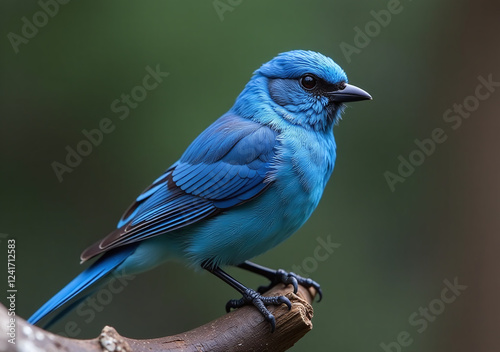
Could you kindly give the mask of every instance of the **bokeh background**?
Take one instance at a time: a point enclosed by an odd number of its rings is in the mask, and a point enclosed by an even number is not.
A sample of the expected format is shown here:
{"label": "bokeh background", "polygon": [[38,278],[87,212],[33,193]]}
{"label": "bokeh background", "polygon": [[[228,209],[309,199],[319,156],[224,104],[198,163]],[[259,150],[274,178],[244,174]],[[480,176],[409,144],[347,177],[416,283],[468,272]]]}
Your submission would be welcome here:
{"label": "bokeh background", "polygon": [[[392,1],[118,1],[67,2],[33,37],[13,50],[8,33],[21,34],[24,16],[30,20],[42,7],[35,1],[4,1],[0,6],[0,164],[0,232],[17,240],[17,314],[27,317],[80,271],[79,253],[90,244],[109,232],[136,195],[177,159],[197,135],[230,107],[254,70],[280,52],[295,49],[313,49],[334,58],[346,71],[351,82],[372,93],[374,101],[351,104],[334,132],[339,146],[336,168],[317,211],[296,236],[255,260],[264,265],[288,270],[309,260],[310,276],[321,283],[326,297],[315,306],[314,329],[295,345],[294,351],[384,351],[379,344],[395,341],[401,332],[407,331],[412,342],[401,351],[496,351],[499,341],[499,204],[498,109],[500,90],[492,92],[455,131],[442,117],[446,110],[474,95],[479,75],[500,82],[499,3],[491,0],[467,1],[400,1],[400,10],[378,31],[373,26],[369,42],[356,53],[346,57],[340,43],[355,45],[356,26],[365,32],[366,25],[375,19],[371,11],[386,10]],[[144,338],[168,335],[194,328],[223,314],[226,301],[237,296],[233,290],[209,274],[193,272],[174,263],[136,277],[88,322],[74,312],[52,330],[64,333],[68,321],[75,322],[78,338],[94,338],[107,323],[126,336]],[[81,130],[97,128],[102,118],[111,118],[116,128],[59,183],[51,165],[55,161],[64,163],[67,145],[73,148],[84,138]],[[406,158],[417,148],[413,140],[429,138],[436,127],[444,130],[448,138],[391,192],[383,173],[397,171],[400,155]],[[143,81],[146,66],[157,66],[171,74],[121,121],[109,105]],[[468,286],[453,302],[438,308],[444,279]],[[310,264],[319,239],[329,239],[341,245],[323,261]],[[440,313],[431,315],[425,331],[409,322],[411,315],[430,304]],[[261,279],[245,272],[230,271],[251,287],[263,283]],[[0,246],[6,253],[5,235]]]}

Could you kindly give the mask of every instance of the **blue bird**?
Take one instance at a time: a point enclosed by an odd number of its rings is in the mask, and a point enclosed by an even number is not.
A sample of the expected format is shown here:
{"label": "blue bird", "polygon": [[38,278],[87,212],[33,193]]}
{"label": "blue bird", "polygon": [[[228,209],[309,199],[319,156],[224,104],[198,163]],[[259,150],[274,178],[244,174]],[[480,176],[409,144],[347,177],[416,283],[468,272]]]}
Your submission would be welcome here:
{"label": "blue bird", "polygon": [[340,118],[345,103],[371,99],[367,92],[347,83],[347,75],[333,60],[317,52],[297,50],[280,54],[257,69],[231,109],[200,134],[177,161],[139,195],[120,220],[116,229],[107,236],[85,250],[81,256],[82,262],[101,255],[93,264],[79,275],[31,316],[28,321],[33,324],[62,307],[59,314],[47,321],[50,325],[113,277],[139,274],[170,260],[179,260],[192,267],[206,269],[242,294],[242,299],[229,301],[225,310],[253,304],[275,330],[275,318],[265,306],[286,304],[291,309],[291,302],[285,296],[263,297],[266,287],[255,291],[248,288],[221,269],[225,266],[236,266],[263,276],[270,280],[272,285],[280,282],[293,285],[296,293],[298,284],[316,288],[321,296],[320,286],[316,282],[282,270],[273,270],[247,261],[281,243],[300,228],[316,208],[332,172],[336,158],[336,145],[332,128]]}

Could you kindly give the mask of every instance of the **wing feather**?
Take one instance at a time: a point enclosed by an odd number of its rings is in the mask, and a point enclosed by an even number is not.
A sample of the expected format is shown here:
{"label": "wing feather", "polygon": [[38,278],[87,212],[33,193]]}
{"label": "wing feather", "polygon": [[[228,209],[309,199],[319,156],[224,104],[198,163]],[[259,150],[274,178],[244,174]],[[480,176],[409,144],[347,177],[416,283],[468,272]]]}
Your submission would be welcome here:
{"label": "wing feather", "polygon": [[267,188],[272,181],[269,175],[277,144],[276,133],[268,127],[234,115],[225,115],[204,131],[190,146],[179,160],[142,193],[123,215],[116,230],[84,251],[81,256],[82,262],[113,248],[140,241],[165,233],[173,231],[214,216],[221,212],[243,203],[257,196]]}

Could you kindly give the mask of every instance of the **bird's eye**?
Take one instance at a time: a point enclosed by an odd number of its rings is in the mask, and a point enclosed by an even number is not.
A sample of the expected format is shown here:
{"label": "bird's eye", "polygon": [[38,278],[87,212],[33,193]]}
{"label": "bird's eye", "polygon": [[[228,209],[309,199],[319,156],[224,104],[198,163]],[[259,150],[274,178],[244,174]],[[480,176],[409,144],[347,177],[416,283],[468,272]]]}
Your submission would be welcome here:
{"label": "bird's eye", "polygon": [[306,74],[300,78],[300,83],[304,89],[310,90],[316,87],[317,83],[317,79],[313,76],[309,74]]}

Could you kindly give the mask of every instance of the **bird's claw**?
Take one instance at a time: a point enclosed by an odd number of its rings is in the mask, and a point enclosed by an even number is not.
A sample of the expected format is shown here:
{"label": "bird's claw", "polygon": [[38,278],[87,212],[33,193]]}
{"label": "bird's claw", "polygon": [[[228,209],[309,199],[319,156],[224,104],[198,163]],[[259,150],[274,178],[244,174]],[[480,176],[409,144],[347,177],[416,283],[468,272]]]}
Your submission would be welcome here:
{"label": "bird's claw", "polygon": [[226,307],[226,311],[229,312],[231,308],[239,308],[246,305],[254,305],[259,311],[263,315],[264,319],[270,323],[271,327],[271,332],[275,332],[276,323],[275,319],[273,315],[266,307],[268,305],[277,305],[285,304],[290,311],[291,307],[291,302],[287,297],[283,296],[264,297],[259,293],[251,289],[247,289],[243,294],[243,297],[240,299],[234,299],[227,302]]}
{"label": "bird's claw", "polygon": [[278,283],[282,283],[286,285],[291,284],[293,285],[295,295],[298,290],[298,284],[307,288],[312,287],[317,291],[319,297],[318,301],[319,303],[322,299],[323,294],[319,284],[313,280],[309,278],[304,278],[292,272],[287,272],[282,269],[277,269],[274,277],[269,285],[265,286],[260,286],[257,291],[262,294],[267,291]]}

